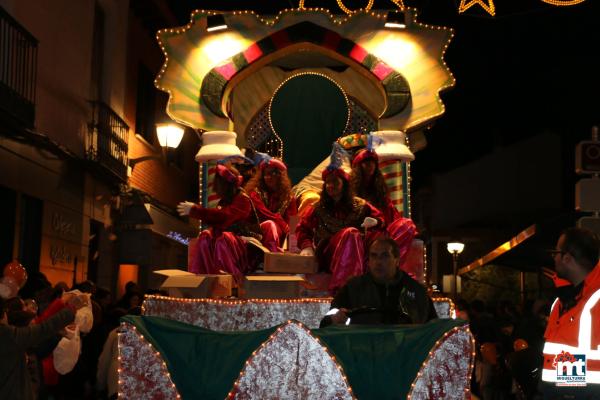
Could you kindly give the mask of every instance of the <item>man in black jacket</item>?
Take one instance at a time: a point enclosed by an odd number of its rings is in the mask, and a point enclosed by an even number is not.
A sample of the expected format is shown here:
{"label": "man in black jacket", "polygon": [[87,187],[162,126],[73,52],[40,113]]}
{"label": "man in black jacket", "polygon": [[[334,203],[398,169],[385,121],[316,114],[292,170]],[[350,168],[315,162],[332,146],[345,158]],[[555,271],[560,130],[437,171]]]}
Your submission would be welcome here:
{"label": "man in black jacket", "polygon": [[423,323],[437,317],[432,301],[428,296],[424,287],[398,268],[399,262],[399,250],[395,241],[387,238],[374,240],[369,249],[368,258],[368,265],[369,271],[364,275],[352,278],[339,290],[332,303],[332,309],[321,323],[321,327],[333,324],[345,324],[350,317],[350,324],[394,324]]}
{"label": "man in black jacket", "polygon": [[26,327],[17,327],[8,325],[5,309],[5,301],[0,296],[0,399],[13,399],[28,400],[36,397],[33,391],[30,373],[27,368],[26,351],[58,333],[63,328],[74,320],[75,312],[87,304],[87,298],[83,295],[66,294],[62,299],[66,307],[42,323],[30,325]]}

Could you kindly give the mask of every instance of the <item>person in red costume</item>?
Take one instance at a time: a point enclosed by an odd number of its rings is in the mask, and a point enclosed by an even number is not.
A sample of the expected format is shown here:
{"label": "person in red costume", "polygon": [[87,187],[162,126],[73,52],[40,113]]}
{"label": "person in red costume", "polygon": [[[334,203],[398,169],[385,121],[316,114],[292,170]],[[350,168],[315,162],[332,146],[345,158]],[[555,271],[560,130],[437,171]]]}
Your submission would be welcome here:
{"label": "person in red costume", "polygon": [[[282,245],[289,230],[290,217],[296,215],[298,211],[295,197],[291,190],[291,183],[287,173],[287,167],[281,160],[267,156],[260,162],[258,171],[245,187],[246,191],[254,201],[262,203],[266,206],[268,212],[262,213],[258,209],[265,246],[272,251],[282,251],[279,247],[274,249],[270,248],[271,243]],[[272,239],[266,239],[271,235]]]}
{"label": "person in red costume", "polygon": [[[365,244],[370,242],[375,231],[366,232],[367,228],[383,227],[384,222],[382,213],[366,201],[353,195],[350,187],[349,176],[341,167],[341,160],[334,154],[344,150],[338,149],[334,144],[334,151],[332,155],[332,164],[323,171],[322,176],[324,183],[319,200],[314,206],[310,206],[303,215],[297,228],[298,245],[301,250],[301,255],[312,255],[316,253],[321,269],[330,271],[332,275],[328,289],[334,294],[351,277],[360,275],[365,272]],[[360,228],[364,228],[366,234],[362,233]]]}
{"label": "person in red costume", "polygon": [[356,195],[366,200],[382,212],[385,220],[387,234],[398,244],[400,255],[399,259],[401,269],[406,260],[413,240],[417,232],[416,226],[411,219],[402,217],[401,213],[395,207],[390,199],[388,189],[383,176],[378,166],[378,155],[369,147],[358,151],[355,155],[352,161],[351,184],[352,188]]}
{"label": "person in red costume", "polygon": [[217,274],[222,271],[232,274],[237,282],[241,282],[243,276],[250,269],[246,244],[242,237],[262,238],[255,204],[241,187],[242,178],[234,167],[217,164],[214,182],[214,189],[220,199],[217,208],[205,208],[191,202],[182,202],[177,207],[179,214],[183,216],[187,215],[200,220],[211,227],[206,230],[202,231],[196,243],[189,269],[193,273]]}

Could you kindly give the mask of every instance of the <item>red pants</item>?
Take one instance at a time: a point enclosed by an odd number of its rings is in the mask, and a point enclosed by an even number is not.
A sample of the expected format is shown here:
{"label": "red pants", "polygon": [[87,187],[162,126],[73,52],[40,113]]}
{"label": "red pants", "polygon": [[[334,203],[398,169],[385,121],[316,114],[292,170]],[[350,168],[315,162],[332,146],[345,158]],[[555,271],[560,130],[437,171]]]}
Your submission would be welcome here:
{"label": "red pants", "polygon": [[324,246],[320,246],[317,252],[320,264],[324,267],[329,269],[332,275],[329,285],[329,290],[334,293],[345,284],[349,278],[363,274],[366,270],[365,259],[365,242],[359,230],[350,226],[341,230],[332,236]]}
{"label": "red pants", "polygon": [[284,236],[280,229],[274,221],[270,220],[266,220],[260,224],[262,235],[262,244],[272,252],[284,252],[280,245]]}
{"label": "red pants", "polygon": [[198,237],[189,270],[191,272],[199,274],[219,274],[221,270],[232,275],[237,282],[241,282],[244,274],[249,270],[246,243],[239,237],[231,232],[225,232],[215,235],[212,230],[204,230]]}
{"label": "red pants", "polygon": [[395,220],[390,224],[386,228],[388,235],[398,244],[399,250],[399,265],[401,268],[407,260],[407,257],[411,247],[412,242],[417,232],[414,222],[411,219],[402,217]]}

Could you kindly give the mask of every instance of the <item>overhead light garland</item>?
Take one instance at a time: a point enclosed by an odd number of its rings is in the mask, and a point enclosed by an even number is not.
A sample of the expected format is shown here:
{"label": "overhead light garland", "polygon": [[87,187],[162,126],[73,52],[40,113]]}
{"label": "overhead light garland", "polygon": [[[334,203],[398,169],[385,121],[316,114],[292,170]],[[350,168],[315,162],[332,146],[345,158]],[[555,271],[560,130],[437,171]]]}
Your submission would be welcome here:
{"label": "overhead light garland", "polygon": [[495,16],[495,6],[492,0],[461,0],[458,11],[460,15],[468,9],[477,4],[481,6],[486,12],[492,16]]}
{"label": "overhead light garland", "polygon": [[[368,0],[367,5],[363,8],[355,10],[352,10],[345,6],[343,0],[336,0],[338,7],[348,15],[350,15],[356,12],[364,10],[365,11],[370,11],[374,4],[374,0]],[[404,10],[405,6],[402,0],[389,0],[394,4],[400,9]],[[305,5],[305,0],[300,0],[298,8],[304,10],[305,8],[304,3]]]}
{"label": "overhead light garland", "polygon": [[[493,0],[461,0],[459,6],[458,11],[460,15],[473,6],[478,5],[482,8],[489,14],[494,17],[496,13],[496,8]],[[586,1],[587,0],[539,0],[539,1],[550,5],[563,7],[568,6],[573,6],[577,5]]]}
{"label": "overhead light garland", "polygon": [[[496,12],[493,0],[461,0],[458,11],[460,15],[470,8],[475,5],[481,6],[486,12],[494,17]],[[355,10],[351,10],[344,4],[343,0],[336,0],[338,7],[345,13],[349,15],[362,10],[369,12],[374,4],[374,0],[368,0],[367,5],[363,8]],[[541,2],[555,6],[573,6],[584,2],[586,0],[540,0]],[[389,0],[401,10],[404,10],[405,6],[403,0]],[[305,0],[300,0],[298,8],[305,11]]]}
{"label": "overhead light garland", "polygon": [[539,0],[541,1],[548,4],[556,6],[571,6],[579,4],[585,1],[586,0]]}

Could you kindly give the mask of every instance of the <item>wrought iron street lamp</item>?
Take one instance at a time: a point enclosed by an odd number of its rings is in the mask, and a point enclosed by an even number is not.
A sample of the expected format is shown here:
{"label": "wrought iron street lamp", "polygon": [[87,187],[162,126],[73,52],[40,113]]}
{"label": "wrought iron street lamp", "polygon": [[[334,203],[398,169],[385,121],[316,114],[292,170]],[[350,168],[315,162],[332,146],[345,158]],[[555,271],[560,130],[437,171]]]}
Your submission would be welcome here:
{"label": "wrought iron street lamp", "polygon": [[[160,146],[168,152],[170,148],[177,148],[181,142],[184,132],[184,128],[179,125],[172,123],[156,124],[156,132]],[[136,164],[145,161],[153,159],[162,159],[162,153],[160,154],[153,154],[131,159],[129,161],[129,166],[132,171]]]}

